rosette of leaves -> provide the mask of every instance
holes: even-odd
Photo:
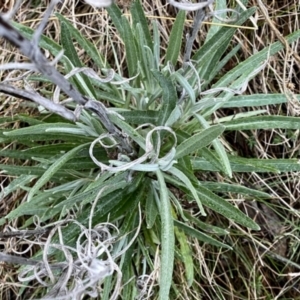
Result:
[[[266,193],[234,184],[198,180],[198,172],[219,172],[231,179],[233,172],[277,172],[299,170],[300,166],[295,160],[272,160],[248,159],[229,154],[222,142],[222,134],[226,131],[282,128],[298,131],[300,124],[297,118],[281,116],[266,116],[262,110],[219,119],[217,124],[212,124],[211,117],[218,109],[285,103],[285,95],[241,95],[249,80],[255,76],[270,56],[283,49],[283,45],[278,41],[250,57],[222,76],[219,71],[239,51],[239,46],[227,51],[236,28],[212,26],[202,47],[195,52],[190,63],[180,65],[179,58],[182,52],[185,12],[179,11],[171,32],[166,53],[160,48],[160,34],[157,22],[148,23],[139,1],[134,1],[130,8],[132,23],[124,16],[115,4],[106,9],[124,44],[126,61],[125,66],[118,61],[119,53],[113,48],[118,70],[111,81],[103,82],[87,73],[77,72],[69,80],[78,91],[108,105],[110,121],[120,129],[133,149],[132,153],[123,152],[92,112],[82,111],[77,122],[68,121],[45,110],[40,116],[16,115],[13,120],[1,117],[1,124],[18,121],[26,123],[26,127],[14,130],[2,129],[0,133],[1,144],[15,143],[14,149],[2,150],[0,156],[10,158],[9,163],[0,165],[6,173],[16,177],[2,190],[2,197],[7,197],[19,188],[27,192],[27,200],[0,220],[1,225],[22,216],[24,229],[33,225],[34,216],[38,216],[41,222],[48,223],[65,218],[70,210],[76,212],[78,222],[87,225],[91,205],[101,189],[101,196],[95,208],[93,223],[97,224],[108,220],[115,223],[122,233],[114,251],[124,248],[134,234],[139,222],[138,204],[141,204],[143,218],[140,235],[130,248],[124,253],[118,263],[122,271],[124,287],[120,292],[123,299],[132,299],[138,294],[135,281],[130,279],[135,275],[149,274],[155,270],[154,259],[159,248],[159,286],[157,290],[160,299],[168,299],[170,291],[175,294],[175,285],[172,285],[174,262],[183,261],[187,283],[191,285],[194,279],[194,261],[188,241],[190,237],[215,246],[231,249],[231,245],[222,242],[219,238],[231,234],[225,229],[205,223],[205,217],[208,211],[215,211],[232,222],[259,231],[259,226],[235,206],[219,195],[219,191],[240,193],[249,198],[271,198]],[[73,40],[88,54],[94,67],[106,74],[111,68],[92,42],[88,40],[62,15],[57,14],[61,30],[60,45],[45,36],[41,37],[40,46],[56,56],[64,49],[60,62],[65,74],[84,67],[74,46]],[[79,233],[78,227],[70,225],[62,230],[70,245],[74,244]],[[114,280],[113,276],[105,279],[102,299],[109,299]],[[234,25],[242,25],[255,11],[255,7],[242,12]],[[19,24],[14,25],[27,39],[32,36],[33,30]],[[286,37],[287,42],[292,43],[300,37],[300,31]],[[28,80],[37,81],[42,79],[31,75]],[[67,104],[68,108],[75,109],[74,103]],[[24,161],[30,161],[30,165],[23,165]],[[48,79],[41,77],[47,85]]]

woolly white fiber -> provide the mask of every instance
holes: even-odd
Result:
[[[84,0],[86,3],[92,6],[99,8],[103,7],[107,7],[111,5],[113,2],[113,0]]]

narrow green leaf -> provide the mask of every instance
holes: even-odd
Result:
[[[45,184],[49,181],[50,181],[52,176],[59,170],[63,167],[66,162],[72,158],[82,149],[87,145],[83,144],[71,150],[67,153],[65,154],[49,167],[39,180],[37,181],[28,194],[27,200],[29,203],[35,193]]]
[[[78,128],[77,126],[73,124],[61,123],[43,123],[45,124],[40,124],[28,127],[13,130],[4,132],[4,135],[18,138],[27,135],[31,135],[29,136],[41,134],[45,135],[48,129],[49,130],[53,129],[53,130],[57,129],[57,130],[61,129],[63,131],[67,131],[69,132],[77,130]]]
[[[260,65],[271,56],[275,54],[281,50],[284,49],[284,45],[279,41],[274,43],[255,54],[250,56],[250,57],[238,65],[219,80],[212,88],[219,87],[229,87],[232,82],[236,81],[236,79],[240,77],[247,76],[251,73]],[[285,37],[285,38],[289,44],[294,42],[298,40],[300,36],[300,29],[291,34]]]
[[[231,178],[232,176],[232,172],[229,160],[227,154],[223,145],[220,141],[219,139],[214,139],[212,142],[212,146],[213,146],[219,159],[218,158],[218,162],[222,167],[222,171]],[[210,128],[208,123],[201,115],[197,114],[195,114],[196,117],[202,126],[206,129]]]
[[[61,30],[61,34],[60,41],[64,49],[64,55],[66,55],[74,66],[75,67],[83,67],[83,65],[80,60],[77,53],[72,40],[72,35],[70,31],[70,26],[69,28],[64,20],[61,20],[60,22]]]
[[[249,171],[248,169],[247,172],[275,172],[273,173],[300,171],[300,164],[299,159],[269,159],[265,160],[259,159],[250,159],[237,157],[233,157],[230,159],[232,162],[232,164],[236,164],[236,168],[238,172],[245,172],[246,167],[249,167]]]
[[[82,36],[80,32],[63,16],[62,15],[57,13],[56,15],[59,20],[65,24],[71,33],[72,35],[89,56],[99,68],[108,68],[109,66],[105,60],[101,55],[101,54],[95,46],[89,40]]]
[[[199,197],[204,206],[206,206],[230,219],[231,219],[238,223],[255,230],[259,230],[259,226],[251,219],[244,214],[238,209],[222,198],[216,195],[212,192],[199,184],[196,189]],[[165,177],[168,183],[176,186],[190,195],[189,196],[193,197],[189,188],[181,182],[172,176],[165,174]],[[199,224],[195,223],[202,229],[200,222]],[[186,217],[189,218],[189,216],[185,214]]]
[[[259,116],[257,117],[252,117],[241,119],[234,120],[224,123],[226,130],[243,130],[264,129],[272,129],[276,128],[287,129],[300,129],[300,122],[298,117],[280,116]]]
[[[172,167],[167,171],[178,178],[189,190],[193,196],[198,206],[200,211],[203,216],[206,216],[206,214],[203,208],[201,201],[198,196],[196,189],[192,184],[187,176],[182,172],[178,169],[174,167]]]
[[[110,212],[111,219],[114,220],[122,216],[126,215],[130,216],[131,215],[134,219],[138,214],[138,203],[144,203],[146,199],[147,195],[146,190],[149,187],[150,181],[147,177],[145,181],[145,173],[139,172],[134,178],[132,182],[129,185],[126,181],[126,191],[127,195],[124,199],[115,209]],[[127,211],[130,206],[130,212]],[[128,231],[125,233],[124,231],[124,235],[128,233]]]
[[[236,113],[236,114],[223,117],[218,120],[221,124],[232,121],[232,120],[236,120],[241,119],[246,120],[250,117],[253,117],[265,115],[268,111],[265,109],[258,109],[251,111],[249,110],[245,112]]]
[[[198,156],[200,156],[202,157],[208,162],[215,167],[218,171],[223,172],[224,172],[224,166],[221,164],[220,159],[215,151],[212,151],[212,150],[205,147],[201,149],[200,150]]]
[[[254,57],[258,60],[249,62],[248,59],[222,77],[222,79],[217,82],[213,87],[214,88],[220,87],[224,87],[224,83],[228,82],[227,83],[229,88],[234,90],[235,89],[240,89],[250,79],[254,77],[257,70],[257,68],[261,68],[265,60],[269,59],[270,54],[273,50],[275,53],[282,49],[278,47],[274,47],[276,43],[270,46],[272,50],[265,52],[261,51],[259,56],[255,55],[251,56],[252,59]],[[234,92],[225,92],[221,94],[223,101],[216,104],[211,108],[207,108],[207,109],[201,113],[204,117],[212,115],[215,111],[221,107],[234,96]],[[255,113],[256,111],[252,112],[248,112],[247,114],[251,113]],[[300,38],[300,29],[298,34]],[[275,52],[274,49],[279,50]],[[241,115],[246,113],[240,113]]]
[[[114,26],[115,26],[122,37],[124,37],[124,31],[122,19],[122,13],[118,6],[114,3],[111,3],[113,4],[106,8],[106,9],[113,22]]]
[[[157,119],[158,119],[156,111],[146,110],[148,111],[136,110],[132,110],[130,111],[118,111],[119,114],[124,117],[127,123],[140,125],[148,123],[155,124],[157,123]]]
[[[208,60],[210,61],[211,55],[217,51],[217,48],[229,42],[233,36],[237,28],[231,27],[223,27],[215,33],[193,56],[193,60],[198,60],[198,62],[202,64],[203,63]],[[237,25],[241,25],[246,21],[247,21],[250,16],[257,10],[254,6],[246,11],[242,12],[240,16],[238,21],[234,24]],[[224,52],[227,48],[227,46],[224,50]]]
[[[128,21],[125,16],[122,16],[123,32],[124,37],[123,40],[125,47],[127,65],[129,73],[129,77],[131,77],[135,76],[137,71],[138,61],[137,59],[138,55],[132,30]]]
[[[250,95],[245,95],[237,96],[233,97],[223,105],[224,108],[243,107],[250,107],[259,106],[272,105],[286,103],[288,102],[288,98],[283,94],[254,94]],[[293,95],[293,97],[299,101],[300,101],[300,95]]]
[[[63,49],[62,46],[58,44],[51,39],[43,35],[42,35],[40,39],[39,40],[39,45],[41,48],[49,50],[51,54],[55,56],[59,54],[62,49]],[[20,23],[13,23],[13,26],[19,30],[26,38],[31,39],[35,31],[33,29],[26,26]],[[63,61],[64,60],[62,56],[61,61]]]
[[[132,29],[126,17],[123,16],[121,11],[116,4],[113,3],[113,4],[106,8],[111,18],[121,37],[125,45],[126,57],[127,65],[130,78],[137,74],[136,73],[138,64],[137,58],[138,56],[135,44],[135,42]]]
[[[187,220],[194,225],[201,229],[201,230],[206,232],[210,234],[221,235],[228,235],[229,233],[229,231],[223,229],[216,226],[211,225],[206,222],[203,222],[198,219],[200,218],[194,217],[189,213],[184,211],[184,215]]]
[[[195,105],[196,99],[196,94],[193,88],[189,83],[187,79],[178,72],[175,72],[173,75],[177,81],[181,86],[187,93],[188,94],[190,99],[188,100],[194,105]]]
[[[154,86],[156,87],[157,86],[152,74],[151,71],[155,69],[155,61],[152,48],[148,47],[147,44],[146,38],[142,27],[141,24],[137,24],[135,30],[136,46],[138,55],[136,59],[139,63],[139,67],[140,77],[142,81],[146,91],[150,94],[154,93]]]
[[[194,279],[194,263],[193,261],[192,252],[188,242],[187,243],[187,238],[184,232],[177,227],[175,222],[174,226],[175,234],[180,246],[180,250],[181,258],[184,264],[185,268],[185,275],[187,282],[188,287],[191,287],[193,283]]]
[[[122,290],[121,299],[134,299],[135,297],[135,292],[136,288],[135,283],[132,279],[134,275],[132,266],[133,262],[134,252],[134,247],[130,247],[124,254],[123,264],[122,264],[121,268],[122,276],[122,280],[127,283],[123,286]],[[126,232],[134,232],[135,228],[131,228],[131,229]],[[135,223],[132,224],[136,225]]]
[[[26,149],[22,150],[21,152],[32,157],[32,156],[36,156],[48,158],[53,157],[53,156],[67,152],[72,149],[77,145],[74,143],[60,143],[58,144],[51,144],[39,145]],[[85,149],[78,153],[79,156],[80,154],[83,158],[87,155],[88,151],[88,147]]]
[[[214,192],[219,193],[229,193],[227,192],[234,193],[252,196],[260,198],[264,198],[269,199],[273,197],[270,194],[251,188],[243,186],[230,183],[216,182],[214,182],[200,181],[199,184],[204,187]]]
[[[63,201],[62,201],[56,205],[61,210],[64,206],[69,207],[77,204],[83,202],[86,204],[92,202],[95,198],[97,194],[103,187],[107,186],[107,188],[103,189],[102,196],[104,197],[111,192],[116,190],[116,187],[123,190],[126,185],[126,173],[120,173],[115,176],[111,176],[111,174],[108,174],[91,183],[84,191],[75,195],[68,197]]]
[[[14,191],[22,189],[22,188],[31,182],[37,177],[33,175],[21,175],[10,182],[3,190],[3,194],[0,193],[1,197],[5,197],[7,196]]]
[[[150,229],[152,228],[155,222],[156,218],[158,214],[158,210],[156,206],[153,188],[152,184],[149,188],[148,186],[148,195],[146,201],[145,211],[146,217],[147,228]]]
[[[143,149],[145,150],[145,138],[140,135],[135,129],[128,124],[128,122],[121,120],[121,118],[115,115],[110,115],[110,119],[120,128],[122,128],[123,132],[124,132],[134,141]]]
[[[101,187],[108,186],[107,190],[106,192],[106,187],[103,191],[103,196],[97,205],[95,211],[95,215],[93,221],[96,225],[100,221],[104,221],[111,213],[115,213],[119,207],[123,206],[126,201],[130,205],[130,200],[129,196],[134,199],[131,200],[137,200],[131,196],[133,195],[127,193],[128,183],[125,181],[120,182],[119,187],[115,180],[111,180],[112,184],[108,183],[104,183]],[[87,209],[79,218],[79,222],[82,222],[83,224],[87,224],[90,212]],[[99,187],[97,191],[94,195],[89,201],[85,201],[85,203],[92,203],[94,200],[100,189]],[[96,191],[96,187],[95,189],[89,191]],[[113,220],[113,218],[110,219]],[[127,208],[128,210],[128,205]]]
[[[50,192],[44,191],[44,192],[40,194],[37,198],[38,201],[26,202],[24,202],[17,207],[16,209],[12,210],[9,214],[4,217],[0,219],[0,225],[2,225],[6,222],[14,219],[20,216],[30,215],[36,215],[40,217],[50,208],[47,206],[51,206],[53,202],[60,198],[58,193],[54,196],[52,192]]]
[[[252,159],[237,157],[229,156],[230,163],[232,168],[233,172],[256,172],[260,173],[265,172],[275,173],[279,173],[280,170],[278,169],[276,164],[277,160]],[[214,165],[204,159],[205,158],[198,157],[196,158],[192,158],[191,160],[194,170],[213,171],[219,171],[219,168],[215,167]],[[300,170],[300,164],[297,166],[297,160],[286,160],[286,164],[285,169],[289,167],[291,169],[288,171],[295,171]],[[281,163],[281,165],[285,165],[285,164]]]
[[[45,122],[44,121],[39,119],[39,117],[35,116],[36,117],[32,117],[28,115],[21,115],[21,114],[18,116],[13,116],[13,118],[16,122],[17,120],[17,119],[23,122],[25,122],[29,124],[27,125],[32,125],[45,124]],[[62,120],[63,123],[66,120]]]
[[[177,62],[181,47],[183,37],[183,33],[185,18],[186,15],[184,10],[180,10],[177,16],[171,31],[170,37],[165,59],[165,64],[166,66],[169,61],[174,66]]]
[[[157,81],[161,87],[162,89],[162,105],[160,108],[158,115],[158,125],[165,125],[169,117],[175,108],[177,100],[177,95],[175,87],[170,79],[167,78],[163,76],[160,72],[153,70],[152,72]]]
[[[160,211],[159,209],[161,220],[161,259],[160,276],[159,285],[160,283],[159,298],[160,300],[164,300],[169,299],[169,295],[170,289],[173,279],[174,252],[175,246],[174,227],[169,198],[168,191],[165,181],[164,177],[161,171],[156,172],[159,185],[160,201]]]
[[[179,228],[183,230],[186,234],[192,237],[194,237],[203,242],[208,243],[215,246],[219,247],[223,247],[228,249],[232,249],[231,247],[221,242],[220,242],[206,234],[199,231],[190,226],[186,225],[186,224],[176,220],[174,220],[174,225]]]
[[[219,197],[206,188],[199,185],[197,189],[198,194],[203,204],[204,205],[226,217],[244,226],[254,230],[260,230],[260,227],[251,219],[243,213],[238,209],[225,200],[220,197]]]
[[[114,289],[113,282],[113,277],[111,276],[107,276],[103,281],[103,287],[101,295],[101,299],[104,300],[109,300],[110,298],[111,291]]]
[[[77,193],[83,186],[89,183],[89,180],[84,178],[80,178],[82,179],[77,179],[69,181],[64,184],[61,184],[53,187],[49,189],[46,189],[47,192],[53,192],[53,194],[61,192],[70,192],[73,194]]]
[[[220,135],[221,135],[225,128],[224,126],[216,125],[214,125],[209,128],[205,129],[201,132],[196,134],[182,142],[177,148],[176,150],[176,154],[175,159],[177,159],[194,152],[208,145],[215,139]]]
[[[0,156],[9,158],[24,159],[22,160],[31,159],[32,157],[32,155],[29,151],[28,153],[18,150],[1,150],[0,152]],[[40,156],[43,157],[43,155]],[[51,156],[46,156],[49,157]]]
[[[130,10],[134,26],[135,24],[135,27],[139,23],[142,28],[146,42],[146,44],[152,51],[153,49],[153,43],[151,37],[147,20],[145,16],[145,12],[141,4],[140,0],[135,0],[132,5]]]
[[[98,101],[105,100],[113,104],[114,106],[119,107],[123,107],[125,102],[120,96],[113,94],[110,92],[106,92],[102,90],[96,89],[95,91],[96,95],[96,99],[100,100]],[[92,79],[93,84],[96,85],[94,80]]]
[[[69,29],[73,27],[67,25],[65,21],[61,19],[60,21],[61,29],[61,43],[64,49],[64,54],[70,61],[72,65],[69,68],[68,72],[72,71],[73,67],[77,67],[79,68],[83,67],[83,65],[79,58],[75,48],[74,45],[72,38],[72,32],[76,31],[74,30],[76,29]],[[70,78],[70,81],[74,83],[74,84],[81,93],[86,94],[90,96],[96,97],[94,89],[88,77],[84,74],[76,74]],[[81,80],[84,82],[84,85],[82,83]],[[84,88],[85,85],[87,89]]]
[[[207,33],[205,42],[206,42],[218,32],[223,26],[218,25],[214,25],[217,23],[221,23],[221,22],[218,18],[214,17],[213,16],[212,23]],[[216,1],[214,9],[216,11],[223,11],[223,13],[219,14],[218,12],[218,17],[225,19],[226,17],[227,12],[226,11],[227,7],[226,0],[219,0],[217,1]]]
[[[60,216],[60,219],[64,217],[69,209],[75,205],[72,201],[71,201],[73,197],[76,198],[76,203],[78,198],[78,194],[82,194],[84,193],[88,196],[84,200],[79,201],[80,204],[85,203],[85,204],[93,202],[101,189],[104,188],[102,191],[100,204],[96,206],[95,214],[93,218],[94,223],[106,221],[109,215],[110,220],[114,220],[119,217],[125,213],[124,206],[126,202],[128,210],[128,206],[132,206],[134,209],[133,202],[139,200],[133,197],[127,194],[128,183],[124,180],[116,183],[112,177],[108,181],[97,188],[82,193],[70,194],[68,195],[68,199],[63,201],[59,201],[59,205],[54,205],[51,209],[51,214]],[[87,224],[90,211],[88,210],[83,211],[79,218],[81,222]],[[49,215],[46,215],[40,220],[44,222],[49,219]]]
[[[154,41],[153,48],[153,53],[155,68],[157,70],[159,70],[160,64],[160,49],[161,51],[160,42],[160,33],[158,27],[157,22],[155,19],[152,23],[153,31],[153,43]]]
[[[41,176],[44,174],[45,170],[43,167],[29,166],[19,166],[4,164],[0,164],[0,170],[10,175],[18,176],[22,175],[26,175]],[[55,175],[54,174],[53,181],[63,181],[68,177],[73,177],[72,175],[67,172],[71,170],[64,170],[66,169],[58,171]]]
[[[212,69],[210,74],[209,75],[207,84],[208,83],[209,83],[214,79],[216,78],[219,73],[220,73],[222,69],[237,53],[241,48],[241,45],[239,44],[237,44],[225,57],[221,59],[221,61],[217,64],[213,70]]]
[[[179,106],[180,105],[176,105],[174,109],[169,116],[169,117],[166,122],[164,126],[173,127],[174,123],[176,123],[179,119],[180,121],[180,119],[182,115],[182,111]]]
[[[237,28],[233,27],[223,27],[215,33],[208,41],[208,42],[203,45],[198,52],[196,52],[192,59],[197,61],[196,68],[199,72],[199,76],[200,76],[202,80],[209,80],[212,66],[217,66],[228,46]],[[255,12],[256,8],[252,7],[246,11],[241,13],[238,20],[234,25],[241,25]],[[195,86],[196,78],[190,80],[192,86]]]
[[[170,189],[169,190],[169,196],[173,205],[175,210],[176,210],[176,215],[181,217],[183,221],[188,221],[188,220],[185,216],[184,211],[182,206],[182,202],[180,198],[180,197],[174,195]],[[165,176],[166,182],[169,182],[169,178],[172,178],[173,180],[178,182],[178,180],[171,176],[166,174],[164,174]],[[173,215],[174,217],[174,212]],[[180,186],[179,184],[178,186]]]
[[[189,179],[193,185],[198,185],[198,178],[197,178],[193,169],[193,168],[190,157],[187,155],[177,160],[176,168],[178,169],[186,175]]]

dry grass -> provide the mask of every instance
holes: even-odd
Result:
[[[234,228],[227,220],[213,214],[205,221],[225,228],[229,227],[233,233],[224,240],[235,247],[233,251],[215,249],[210,246],[200,246],[197,240],[189,239],[193,250],[196,279],[191,288],[187,286],[182,265],[176,265],[174,280],[178,290],[178,299],[300,299],[300,248],[299,230],[300,226],[299,210],[300,206],[300,173],[276,174],[234,174],[233,182],[267,192],[274,196],[274,202],[253,202],[233,193],[229,199],[255,219],[262,228],[262,231],[254,234],[241,228]],[[300,6],[298,0],[263,1],[269,18],[266,19],[261,1],[252,0],[249,6],[255,5],[259,7],[254,17],[258,26],[258,30],[238,29],[232,43],[242,43],[242,49],[237,56],[227,64],[223,71],[229,71],[238,63],[271,43],[296,30],[300,27],[299,14]],[[289,99],[289,105],[268,106],[269,113],[273,115],[286,115],[299,116],[300,110],[299,102],[295,101],[292,94],[300,94],[300,63],[296,54],[300,52],[299,41],[270,59],[266,68],[250,83],[247,93],[285,93]],[[123,65],[115,66],[112,45],[121,56],[123,46],[105,11],[95,10],[79,1],[68,0],[59,8],[59,12],[68,17],[81,32],[96,43],[100,52],[106,57],[110,64],[122,70]],[[233,150],[246,157],[277,158],[292,158],[299,157],[299,136],[285,130],[241,132],[226,136],[227,141]],[[159,19],[163,49],[167,44],[170,31],[176,12],[163,1],[142,1],[149,18]],[[22,285],[16,282],[17,269],[1,263],[0,268],[0,299],[18,299],[17,294]],[[45,7],[41,6],[34,8],[25,3],[14,20],[35,28]],[[12,116],[17,113],[28,111],[19,100],[1,95],[0,100],[1,116]],[[4,41],[0,39],[0,64],[10,61],[23,59]],[[24,195],[16,193],[13,198],[2,200],[0,208],[1,214],[6,214],[22,201]],[[46,30],[46,34],[58,41],[59,37],[58,21],[53,17]],[[14,240],[1,240],[0,249],[7,251],[12,247],[21,250],[25,245],[13,244]],[[14,0],[2,0],[0,10],[5,11],[14,6]],[[200,45],[210,25],[204,25],[195,43]],[[131,1],[117,1],[126,15]],[[208,179],[217,176],[220,181],[228,181],[219,174],[206,174]],[[0,174],[1,183],[4,187],[10,179]],[[89,64],[88,59],[79,48],[78,52],[85,63]],[[226,115],[229,111],[223,110],[219,115]],[[17,76],[17,72],[11,72],[9,76]],[[17,128],[20,124],[6,124]],[[191,23],[186,22],[187,31]],[[1,163],[5,163],[5,158],[1,158]],[[125,61],[120,56],[118,61]],[[9,73],[2,73],[2,78]]]

